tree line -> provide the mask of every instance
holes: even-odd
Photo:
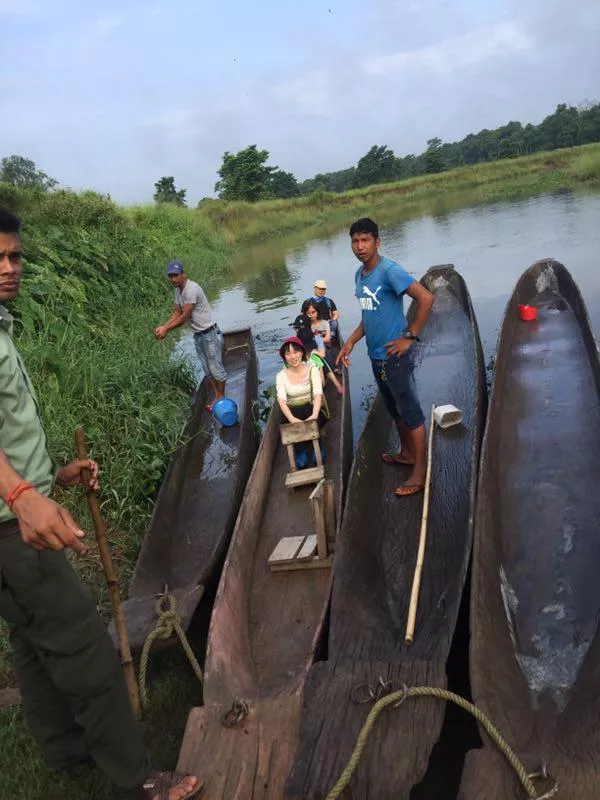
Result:
[[[397,181],[425,174],[438,173],[452,168],[527,155],[534,153],[600,141],[600,103],[588,103],[578,108],[564,103],[558,105],[554,112],[537,125],[512,121],[493,130],[485,129],[468,135],[458,142],[445,143],[439,138],[429,139],[424,153],[397,156],[388,145],[373,145],[354,167],[318,175],[300,182],[292,173],[266,165],[270,154],[254,145],[234,155],[225,152],[215,191],[221,199],[251,201],[273,198],[286,198],[310,194],[318,190],[336,193],[371,185]]]
[[[320,173],[307,180],[299,181],[294,174],[268,164],[270,153],[254,144],[236,153],[224,152],[218,174],[219,178],[214,188],[218,197],[223,200],[256,202],[260,200],[297,197],[319,191],[340,192],[372,185],[397,181],[425,174],[438,173],[452,168],[527,155],[537,152],[575,146],[600,141],[600,103],[588,103],[576,108],[563,103],[558,105],[554,112],[537,125],[512,121],[493,130],[485,129],[468,135],[458,142],[445,143],[439,138],[429,139],[424,153],[397,156],[389,145],[375,145],[352,167],[328,173]],[[59,183],[37,168],[34,162],[21,156],[13,155],[0,160],[0,182],[46,191],[56,188]],[[177,188],[174,176],[163,176],[154,184],[154,202],[186,205],[186,188]]]

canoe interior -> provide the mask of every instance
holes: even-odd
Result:
[[[381,453],[399,451],[396,429],[379,397],[374,402],[356,451],[336,559],[330,616],[329,659],[312,667],[304,695],[300,748],[288,786],[288,796],[313,800],[324,797],[344,769],[371,705],[355,705],[348,699],[352,690],[362,684],[375,685],[380,677],[398,688],[403,684],[445,686],[445,669],[470,556],[477,462],[486,402],[485,372],[478,331],[465,283],[452,266],[431,268],[422,283],[435,294],[435,304],[420,343],[415,345],[415,376],[419,397],[429,425],[431,404],[454,404],[463,411],[463,425],[435,432],[427,548],[413,647],[405,647],[404,638],[421,521],[423,495],[398,499],[392,490],[409,476],[409,468],[383,464]],[[373,732],[351,784],[353,798],[405,798],[426,770],[429,755],[440,733],[445,707],[437,701],[418,700],[395,713],[395,724],[389,720]]]
[[[178,610],[186,627],[201,597],[203,585],[214,580],[223,561],[258,446],[258,437],[253,418],[253,407],[258,395],[257,361],[251,329],[243,328],[224,332],[224,363],[227,373],[226,393],[238,404],[240,423],[229,428],[221,426],[205,406],[213,393],[205,377],[199,388],[190,419],[186,427],[183,438],[163,481],[148,530],[144,538],[130,585],[125,610],[131,647],[140,647],[154,622],[156,597],[166,587],[176,595]]]
[[[520,279],[505,312],[499,340],[491,403],[482,455],[477,509],[471,608],[471,681],[474,699],[493,720],[532,772],[543,763],[559,782],[559,797],[598,798],[600,781],[600,639],[598,635],[600,552],[600,366],[598,352],[581,295],[565,267],[548,259],[531,266]],[[462,787],[464,798],[517,797],[516,785],[509,772],[484,741],[485,749],[469,754]],[[516,304],[533,304],[539,309],[537,322],[521,322]]]
[[[204,707],[191,711],[180,755],[180,767],[193,771],[206,781],[206,793],[212,798],[281,798],[297,739],[300,708],[300,690],[320,640],[330,591],[330,568],[271,573],[266,562],[281,537],[313,533],[313,525],[308,497],[315,485],[300,488],[291,493],[283,485],[289,468],[287,452],[280,442],[281,412],[276,404],[270,415],[244,497],[213,609],[205,668]],[[350,408],[348,389],[342,399],[329,384],[326,391],[332,415],[324,430],[326,477],[334,479],[338,519],[341,512],[352,453]],[[236,697],[248,703],[248,714],[238,727],[224,728],[219,719]]]

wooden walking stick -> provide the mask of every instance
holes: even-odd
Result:
[[[432,404],[428,450],[428,459],[424,491],[423,507],[417,561],[413,580],[405,639],[405,643],[408,647],[413,643],[416,618],[426,543],[431,477],[433,445],[435,422],[434,416],[435,404]]]
[[[83,481],[86,491],[89,509],[92,517],[101,560],[110,597],[119,643],[122,664],[132,710],[137,720],[141,717],[141,708],[133,661],[129,646],[124,616],[118,586],[106,537],[105,525],[101,515],[100,507],[97,495],[90,487],[90,471],[85,467],[81,472]],[[75,429],[75,441],[78,459],[88,459],[87,448],[83,426],[79,425]]]

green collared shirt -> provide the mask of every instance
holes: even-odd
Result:
[[[13,318],[4,307],[0,305],[0,448],[5,454],[13,468],[27,481],[32,483],[42,494],[49,495],[53,484],[54,466],[47,449],[47,440],[42,425],[35,392],[12,339],[13,325]],[[4,502],[0,499],[0,523],[14,517]]]

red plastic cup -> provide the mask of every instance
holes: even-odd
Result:
[[[518,305],[518,308],[520,316],[523,321],[532,321],[536,320],[537,316],[537,308],[533,306],[529,305]]]

